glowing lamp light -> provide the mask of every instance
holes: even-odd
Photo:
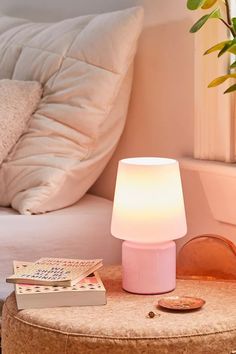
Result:
[[[178,162],[176,160],[163,158],[130,158],[119,161],[112,218],[111,229],[113,236],[124,240],[122,250],[123,288],[128,291],[142,294],[161,293],[174,290],[176,281],[176,249],[174,239],[178,239],[186,234],[186,221],[181,181]]]

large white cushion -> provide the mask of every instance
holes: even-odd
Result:
[[[34,82],[29,82],[4,79],[0,81],[0,165],[4,159],[5,159],[12,148],[13,148],[17,141],[26,129],[32,114],[38,105],[42,92],[40,83]]]
[[[141,8],[133,8],[107,14],[85,16],[52,24],[32,24],[25,20],[6,17],[0,17],[0,78],[11,78],[21,80],[37,80],[45,86],[42,101],[31,122],[28,132],[22,136],[15,149],[0,169],[0,204],[4,206],[10,205],[23,214],[42,213],[64,207],[77,201],[87,190],[100,174],[113,152],[123,129],[128,101],[128,94],[130,87],[130,78],[127,74],[132,63],[142,24],[143,12]]]

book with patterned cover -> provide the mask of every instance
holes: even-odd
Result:
[[[16,283],[38,285],[46,285],[51,286],[55,285],[66,286],[72,286],[74,285],[87,276],[102,267],[102,259],[84,260],[76,259],[54,258],[41,258],[39,260],[24,268],[24,267],[18,272],[6,278],[6,281],[10,283]]]
[[[29,284],[15,284],[15,292],[17,305],[18,309],[42,308],[46,308],[66,306],[78,306],[101,305],[106,305],[106,291],[98,272],[95,272],[83,279],[76,284],[70,287],[58,286],[31,285]],[[14,271],[16,274],[24,269],[25,270],[33,264],[29,262],[25,262],[13,261]]]

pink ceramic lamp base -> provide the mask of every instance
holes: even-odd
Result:
[[[123,289],[129,292],[140,294],[157,294],[172,291],[176,285],[176,246],[174,241],[169,241],[164,243],[154,244],[147,244],[135,243],[127,241],[124,241],[122,247],[122,283]]]

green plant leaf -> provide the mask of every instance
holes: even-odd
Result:
[[[231,86],[225,91],[224,90],[224,94],[229,93],[236,91],[236,84],[235,84]]]
[[[200,7],[203,9],[208,9],[215,5],[218,0],[205,0],[202,6]]]
[[[236,18],[235,17],[231,19],[233,26],[234,31],[236,31]]]
[[[236,54],[236,45],[233,46],[227,51],[233,54]]]
[[[229,43],[231,44],[232,40],[226,40],[228,41],[224,41],[217,44],[208,49],[204,54],[204,55],[209,54],[216,51],[223,49],[226,44]]]
[[[232,44],[232,42],[230,43],[226,43],[224,47],[222,48],[218,54],[218,57],[220,57],[231,48]]]
[[[236,73],[234,74],[229,74],[222,76],[219,77],[213,80],[208,86],[208,88],[215,87],[221,84],[227,80],[227,79],[232,78],[236,78]]]
[[[198,31],[208,20],[208,19],[215,18],[220,18],[221,16],[220,9],[218,8],[214,10],[209,14],[205,15],[198,20],[192,27],[190,30],[191,33],[194,33]]]
[[[218,57],[221,57],[225,52],[229,52],[234,53],[235,50],[236,52],[236,38],[234,38],[234,39],[225,44],[225,45],[220,51],[218,55]]]
[[[195,10],[199,8],[203,4],[204,0],[188,0],[187,3],[187,8],[190,10]]]
[[[230,65],[230,67],[231,69],[236,68],[236,61],[234,62]]]

